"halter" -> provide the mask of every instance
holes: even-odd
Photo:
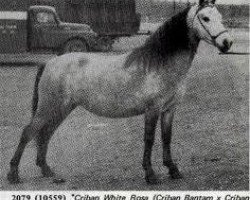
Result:
[[[208,34],[211,38],[212,39],[212,43],[215,44],[216,39],[221,35],[229,31],[227,30],[226,29],[218,33],[217,35],[213,36],[206,27],[202,21],[199,16],[197,16],[199,12],[205,8],[210,7],[212,8],[216,6],[215,5],[210,3],[211,4],[209,4],[205,6],[199,6],[197,10],[193,19],[193,25],[194,23],[194,22],[196,15],[198,19],[203,28]],[[206,41],[209,42],[210,44],[210,41]]]

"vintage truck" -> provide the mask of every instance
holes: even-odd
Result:
[[[100,38],[97,33],[94,32],[89,25],[77,23],[66,23],[61,21],[54,7],[50,6],[30,6],[28,11],[0,11],[0,53],[11,53],[34,52],[55,52],[59,54],[75,51],[96,51],[101,50],[100,44],[101,44]]]
[[[35,52],[42,51],[51,51],[61,53],[72,51],[89,51],[108,50],[112,49],[112,44],[121,37],[127,37],[139,34],[140,24],[140,14],[136,12],[136,0],[21,0],[0,0],[1,9],[0,10],[0,53],[13,53],[27,51]]]

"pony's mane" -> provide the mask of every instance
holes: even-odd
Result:
[[[154,32],[146,41],[143,46],[139,47],[135,49],[128,55],[125,63],[125,67],[129,67],[132,63],[141,64],[145,67],[158,67],[163,64],[164,64],[167,59],[167,57],[173,55],[179,51],[186,50],[190,49],[189,29],[187,23],[187,18],[190,7],[189,7],[184,10],[167,21]]]

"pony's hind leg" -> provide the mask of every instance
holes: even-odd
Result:
[[[23,131],[18,146],[14,155],[10,163],[10,170],[7,176],[8,181],[13,184],[21,182],[20,181],[18,172],[18,168],[20,161],[21,157],[25,148],[28,143],[29,142],[40,132],[43,127],[45,123],[45,122],[43,119],[39,118],[34,118],[29,125],[26,126]]]
[[[51,177],[55,175],[53,171],[51,170],[46,161],[46,158],[48,147],[49,142],[53,134],[57,128],[70,113],[75,107],[74,105],[70,105],[65,106],[57,106],[58,110],[55,111],[51,120],[47,123],[39,134],[36,141],[37,143],[37,154],[36,165],[40,167],[41,169],[42,175],[45,177]]]
[[[179,171],[176,164],[173,162],[171,154],[171,149],[170,144],[171,146],[172,129],[173,115],[174,117],[173,111],[167,111],[161,114],[161,127],[163,146],[163,164],[169,168],[169,173],[171,177],[171,178],[175,179],[182,178],[182,176]]]
[[[50,177],[54,176],[54,173],[47,164],[46,160],[46,156],[48,147],[49,141],[53,134],[56,128],[50,123],[46,124],[48,125],[45,125],[41,132],[38,135],[36,139],[37,145],[37,154],[36,165],[40,167],[41,169],[42,175],[45,177]]]
[[[155,129],[157,124],[158,118],[158,113],[152,112],[146,112],[145,115],[145,129],[144,142],[145,146],[144,148],[143,163],[143,167],[145,171],[145,179],[147,183],[153,184],[157,182],[157,179],[154,172],[152,168],[151,161],[152,148],[154,143],[155,133]]]

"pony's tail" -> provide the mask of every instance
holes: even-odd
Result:
[[[43,64],[39,64],[38,67],[38,71],[36,77],[33,93],[32,106],[32,118],[35,114],[37,109],[38,103],[38,87],[40,80],[41,77],[45,68],[46,64],[47,63],[41,63]]]

